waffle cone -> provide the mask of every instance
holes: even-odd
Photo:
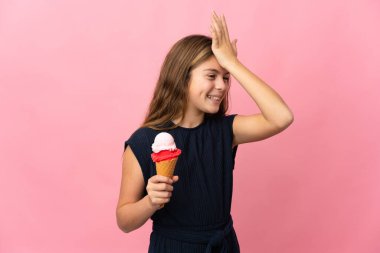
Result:
[[[173,158],[173,159],[156,162],[156,169],[157,175],[160,175],[165,176],[171,178],[173,176],[176,163],[178,158]]]

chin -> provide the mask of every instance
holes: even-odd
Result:
[[[209,108],[203,112],[210,114],[214,114],[218,113],[218,112],[220,108],[219,107],[215,108]]]

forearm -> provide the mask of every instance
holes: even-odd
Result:
[[[293,115],[291,111],[283,100],[278,93],[257,76],[253,73],[247,68],[237,59],[230,63],[227,68],[228,70],[247,92],[257,105],[261,111],[266,120],[276,125],[281,126],[287,124],[293,120]]]
[[[157,209],[151,204],[148,194],[140,200],[136,202],[123,205],[117,208],[116,214],[117,218],[117,224],[121,230],[127,233],[132,231],[142,226],[155,212]]]

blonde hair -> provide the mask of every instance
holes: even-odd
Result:
[[[144,121],[141,127],[149,127],[158,130],[163,130],[177,127],[176,126],[168,127],[167,123],[184,115],[187,106],[188,92],[188,85],[192,70],[205,61],[214,55],[211,48],[212,42],[212,38],[202,35],[195,34],[184,37],[174,44],[166,56],[161,68],[160,73],[149,108]],[[228,94],[221,103],[218,113],[211,115],[205,114],[206,117],[213,116],[220,116],[226,114],[228,107]]]

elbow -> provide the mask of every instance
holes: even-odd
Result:
[[[118,225],[119,229],[125,233],[128,233],[133,231],[134,230],[129,224],[129,223],[125,217],[125,215],[121,215],[121,214],[118,209],[116,212],[117,227]]]
[[[118,224],[119,229],[125,233],[129,233],[133,231],[135,229],[133,228],[127,224],[119,221],[117,221],[117,226]]]
[[[132,229],[131,229],[127,226],[123,224],[118,221],[117,224],[120,230],[124,232],[124,233],[128,233],[132,231]]]
[[[129,233],[133,231],[132,229],[129,229],[125,227],[119,226],[120,230],[124,232],[125,233]]]
[[[277,126],[281,131],[287,128],[293,123],[294,119],[293,113],[291,112],[288,113],[282,117],[282,119],[276,124]]]
[[[292,112],[291,111],[285,121],[285,125],[286,127],[290,126],[293,122],[294,120],[294,116]]]

